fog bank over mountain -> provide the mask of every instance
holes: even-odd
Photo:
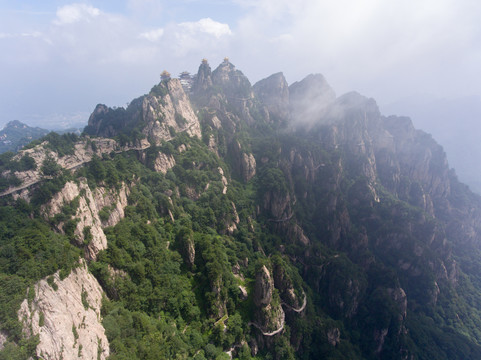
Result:
[[[472,190],[481,195],[481,165],[479,160],[481,156],[481,143],[478,138],[481,131],[481,98],[475,96],[452,99],[444,99],[426,95],[409,97],[381,107],[382,112],[386,115],[393,114],[410,116],[415,126],[431,134],[435,140],[441,144],[446,152],[450,167],[454,168],[459,179],[469,185]]]

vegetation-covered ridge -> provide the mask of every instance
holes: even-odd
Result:
[[[126,110],[97,105],[82,136],[51,134],[17,153],[1,156],[0,286],[0,359],[60,357],[72,352],[80,358],[145,359],[481,359],[481,266],[480,247],[481,201],[449,169],[443,149],[427,134],[414,128],[409,118],[381,116],[375,101],[352,92],[338,98],[321,75],[312,75],[289,86],[280,72],[253,85],[227,58],[214,72],[205,60],[185,91],[178,79],[165,78],[148,93],[132,101]],[[108,343],[98,338],[88,346],[82,336],[86,323],[67,316],[72,331],[57,331],[51,322],[48,294],[41,286],[50,286],[54,293],[70,289],[82,304],[80,312],[99,311],[99,328]],[[69,283],[70,279],[82,279],[84,261],[94,277],[87,283]],[[102,307],[98,307],[86,289],[98,289],[103,293]],[[58,311],[69,306],[63,303],[56,306]]]
[[[0,130],[0,154],[9,151],[17,151],[30,142],[39,138],[49,133],[49,130],[44,129],[37,127],[31,127],[17,120],[15,120],[7,123],[4,128]]]

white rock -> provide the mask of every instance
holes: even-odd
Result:
[[[37,347],[37,356],[44,359],[106,359],[109,355],[109,345],[101,320],[100,311],[103,292],[98,282],[87,270],[86,265],[82,262],[79,268],[73,270],[69,276],[61,281],[58,272],[52,276],[59,289],[55,290],[44,279],[35,284],[29,291],[35,291],[35,295],[30,305],[26,299],[22,302],[18,315],[19,319],[23,324],[26,336],[39,335],[39,343]]]

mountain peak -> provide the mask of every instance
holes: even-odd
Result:
[[[289,118],[289,88],[286,80],[282,72],[279,72],[257,82],[253,87],[254,93],[258,98],[268,109],[271,120],[275,122],[280,121],[287,121]]]
[[[18,120],[14,120],[7,123],[4,128],[0,130],[0,153],[8,151],[16,151],[20,149],[25,145],[32,141],[41,137],[49,133],[51,131],[37,127],[31,127],[24,123]]]
[[[207,59],[204,58],[200,65],[192,87],[192,93],[199,93],[206,90],[212,86],[212,79],[211,77],[212,73],[210,65],[208,63]]]
[[[333,102],[336,98],[336,95],[334,91],[327,82],[323,75],[319,74],[310,74],[302,80],[298,82],[295,82],[289,86],[290,102],[291,112],[295,126],[304,126],[313,123],[321,118],[327,106]]]
[[[27,125],[23,123],[18,120],[12,120],[6,124],[4,129],[7,128],[26,128],[27,126]]]

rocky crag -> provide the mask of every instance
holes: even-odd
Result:
[[[48,359],[106,359],[109,355],[109,347],[104,328],[102,327],[100,311],[103,292],[98,282],[88,271],[83,261],[68,277],[62,280],[57,273],[46,279],[39,282],[29,289],[34,295],[23,301],[18,314],[27,335],[39,335],[39,343],[37,347],[37,357]]]

